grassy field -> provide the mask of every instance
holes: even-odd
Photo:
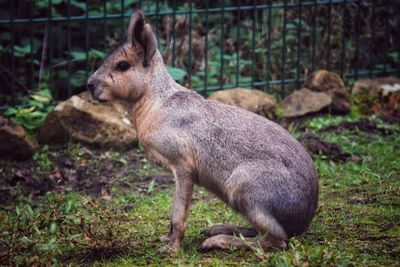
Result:
[[[371,119],[380,131],[376,132],[364,132],[357,128],[338,131],[324,130],[327,126],[361,119],[350,116],[343,117],[324,117],[305,122],[304,126],[295,129],[307,129],[322,139],[339,145],[351,156],[346,160],[331,160],[328,155],[313,155],[320,179],[320,191],[318,212],[308,232],[303,236],[290,239],[289,250],[267,253],[256,247],[201,253],[196,251],[205,237],[200,232],[207,226],[219,223],[246,224],[243,218],[202,188],[196,187],[188,222],[188,228],[178,255],[161,254],[156,251],[164,244],[158,239],[167,232],[174,187],[172,177],[163,170],[148,163],[144,158],[140,149],[122,153],[91,149],[78,144],[72,144],[59,148],[44,148],[30,161],[22,163],[0,161],[1,200],[0,223],[0,263],[6,265],[29,265],[33,264],[119,266],[221,266],[232,265],[309,266],[397,266],[400,262],[400,126],[386,124],[376,119]],[[295,136],[300,137],[303,131],[293,130]]]

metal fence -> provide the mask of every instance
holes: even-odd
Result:
[[[100,63],[105,56],[123,41],[128,21],[133,10],[142,8],[155,29],[161,51],[169,71],[177,81],[206,95],[215,90],[237,87],[255,88],[267,91],[281,97],[301,85],[307,75],[317,69],[327,69],[337,72],[347,81],[365,77],[392,75],[400,76],[400,4],[396,1],[317,0],[309,1],[208,1],[139,1],[131,0],[109,1],[49,0],[26,1],[22,0],[0,1],[0,60],[0,105],[17,102],[31,91],[49,88],[56,99],[62,99],[84,90],[87,77]]]

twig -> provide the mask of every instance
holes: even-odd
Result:
[[[101,158],[97,156],[92,153],[89,149],[85,147],[84,149],[86,153],[93,157],[93,158],[97,159]]]

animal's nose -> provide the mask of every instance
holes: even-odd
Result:
[[[90,94],[92,99],[94,100],[98,100],[96,98],[95,90],[96,88],[95,83],[94,83],[89,80],[87,84],[87,88]]]
[[[95,87],[94,83],[90,83],[90,81],[87,85],[87,89],[91,92],[89,93],[94,93]]]

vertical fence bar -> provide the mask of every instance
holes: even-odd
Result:
[[[358,78],[359,68],[359,45],[360,25],[360,11],[361,7],[359,6],[361,5],[358,1],[357,6],[356,20],[355,33],[356,42],[355,49],[355,54],[354,77],[357,81]]]
[[[203,96],[206,97],[207,95],[208,77],[208,39],[209,23],[208,19],[209,13],[209,0],[206,0],[206,4],[205,23],[205,55],[205,59],[204,80],[204,85]]]
[[[221,44],[220,51],[221,55],[220,56],[220,82],[219,80],[220,86],[220,91],[223,87],[224,79],[224,73],[223,75],[224,69],[224,9],[225,1],[223,0],[221,0],[222,3],[220,15],[220,25],[221,29],[220,36],[220,46]]]
[[[175,66],[176,48],[176,34],[175,30],[176,18],[176,0],[173,0],[173,12],[172,29],[172,66],[176,67]]]
[[[296,77],[296,81],[298,87],[300,84],[300,79],[301,53],[301,38],[302,22],[302,3],[301,0],[298,4],[298,18],[297,37],[297,60]]]
[[[252,1],[253,6],[252,15],[253,19],[252,24],[252,50],[251,48],[252,53],[252,57],[251,72],[251,89],[255,88],[254,87],[255,71],[255,63],[256,59],[255,54],[255,48],[256,30],[256,18],[257,20],[256,13],[255,4],[255,0]]]
[[[375,27],[374,23],[375,19],[375,10],[376,0],[372,0],[372,6],[370,22],[370,27],[371,31],[370,40],[369,59],[369,78],[372,78],[373,71],[374,65],[374,56],[375,38]]]
[[[282,42],[281,61],[281,88],[280,95],[282,100],[285,94],[285,71],[286,51],[286,44],[287,16],[287,0],[284,0],[283,11],[283,23],[282,38]]]
[[[68,82],[67,83],[68,97],[71,96],[72,92],[71,91],[71,55],[71,21],[70,19],[71,15],[70,0],[68,0],[67,15],[67,48],[68,52],[67,71],[68,72],[67,75]]]
[[[122,41],[124,37],[124,0],[121,0],[120,3],[120,25],[121,41]]]
[[[15,53],[15,37],[14,18],[14,2],[15,1],[11,0],[10,6],[11,12],[10,16],[11,32],[11,89],[12,95],[11,102],[14,103],[15,103],[15,55],[14,57]]]
[[[53,24],[52,19],[52,0],[49,0],[48,3],[48,12],[49,16],[48,29],[48,47],[49,51],[48,56],[49,61],[48,66],[49,73],[48,74],[49,79],[48,84],[49,82],[49,88],[53,91],[55,99],[56,98],[58,98],[58,92],[53,86],[52,71],[52,67],[53,47],[53,39],[52,28]]]
[[[88,18],[89,10],[88,5],[88,1],[86,1],[85,12],[85,37],[86,35],[85,42],[86,55],[85,66],[85,82],[86,82],[88,78],[89,68],[89,31],[88,26],[89,22]]]
[[[239,87],[239,83],[240,67],[240,30],[241,22],[240,18],[241,14],[241,8],[240,10],[241,5],[241,1],[239,0],[238,3],[238,10],[236,30],[236,48],[235,46],[236,52],[236,87]]]
[[[30,90],[34,90],[34,69],[33,65],[34,55],[33,56],[34,52],[33,31],[33,26],[32,22],[33,16],[32,17],[33,11],[33,5],[32,1],[30,1],[29,8],[30,12],[29,17],[31,27],[30,25],[29,29],[30,27],[30,73],[29,78],[30,76],[29,83],[29,88]]]
[[[386,6],[384,8],[385,13],[384,24],[384,65],[383,64],[384,69],[383,70],[386,75],[387,73],[387,59],[388,49],[389,31],[389,22],[390,16],[389,12],[390,8],[390,2],[392,1],[384,1],[384,6],[386,3]],[[397,15],[399,15],[398,13]]]
[[[107,37],[106,39],[107,35],[107,0],[103,0],[103,24],[104,40],[104,48],[106,48],[107,42]]]
[[[327,41],[327,50],[326,48],[327,54],[327,59],[326,66],[327,70],[330,70],[331,54],[331,38],[332,20],[332,0],[329,0],[328,5],[328,25],[327,34],[328,38]]]
[[[188,35],[189,39],[189,43],[188,62],[189,69],[188,67],[188,87],[191,88],[191,84],[192,68],[192,0],[189,0],[189,30]]]
[[[267,64],[266,69],[267,89],[269,92],[270,88],[270,77],[272,77],[270,73],[271,57],[271,44],[272,26],[272,3],[270,2],[268,6],[268,20],[267,25],[268,29],[267,42]]]
[[[314,0],[313,5],[313,9],[312,28],[312,56],[311,63],[312,61],[311,68],[312,73],[315,69],[315,64],[316,46],[316,34],[317,22],[316,18],[317,14],[317,0]]]
[[[312,33],[311,35],[312,29],[312,19],[310,25],[305,26],[305,28],[307,31],[307,33],[308,37],[307,37],[305,42],[304,43],[305,49],[304,53],[306,54],[305,57],[303,64],[304,74],[307,75],[308,75],[308,73],[311,68],[311,61]],[[312,4],[310,5],[305,7],[304,12],[305,10],[305,18],[312,18],[312,9]]]
[[[344,0],[343,4],[342,5],[342,15],[341,13],[342,19],[342,29],[341,44],[340,63],[340,75],[343,79],[344,78],[345,60],[345,45],[346,39],[345,35],[346,23],[346,10],[347,6],[346,4],[346,0]]]
[[[397,66],[398,64],[397,69],[397,74],[400,78],[400,35],[398,34],[396,35],[397,39],[397,50],[398,56],[397,61],[398,59]],[[397,11],[395,11],[398,15],[400,11],[400,7],[398,5],[397,7]],[[399,17],[395,18],[397,19],[397,25],[399,25],[400,23],[400,19]]]
[[[159,0],[156,0],[156,7],[155,22],[156,38],[158,44],[159,42]]]

